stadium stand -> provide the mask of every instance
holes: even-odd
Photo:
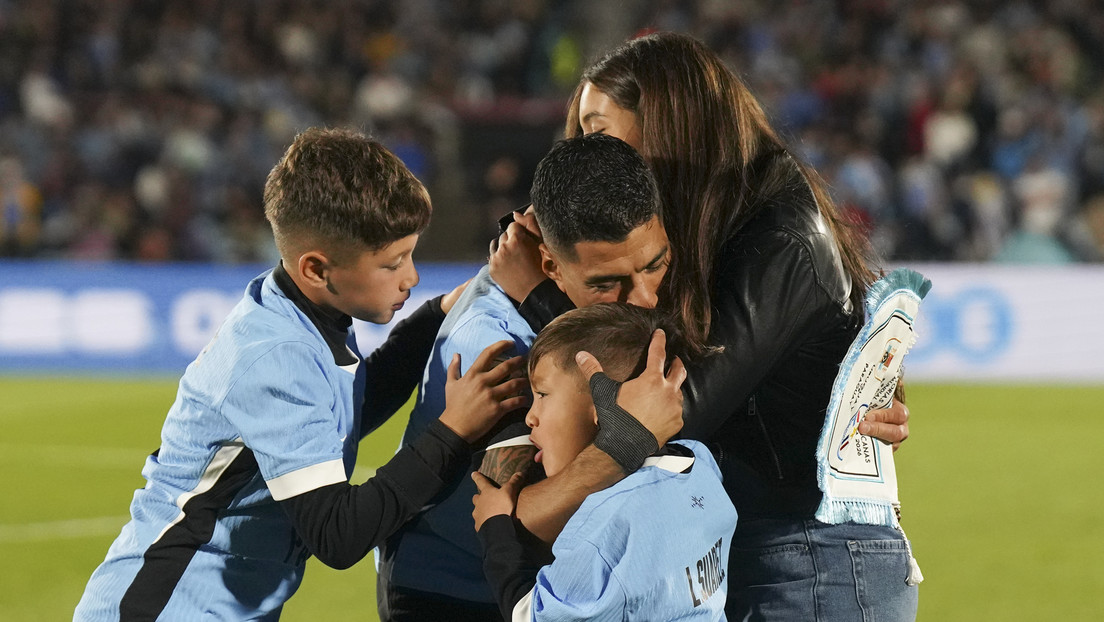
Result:
[[[1076,0],[1029,1],[749,0],[628,0],[616,3],[540,0],[259,0],[0,2],[0,256],[155,261],[274,262],[259,198],[268,168],[297,130],[312,124],[355,125],[376,133],[428,184],[436,202],[435,222],[419,252],[424,259],[468,260],[481,258],[497,215],[525,201],[532,167],[560,132],[566,99],[587,61],[627,37],[649,30],[680,30],[701,37],[743,76],[803,157],[820,170],[855,220],[867,227],[881,254],[888,259],[1057,263],[1104,260],[1104,42],[1104,14],[1095,2]]]

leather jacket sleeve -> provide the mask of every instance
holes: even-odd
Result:
[[[716,274],[713,321],[710,332],[710,345],[719,348],[719,352],[698,357],[687,364],[688,376],[683,386],[685,426],[681,434],[687,438],[710,439],[733,413],[743,409],[758,385],[780,365],[801,365],[801,360],[786,361],[814,328],[818,318],[837,313],[838,306],[819,281],[813,255],[818,251],[809,239],[792,230],[777,228],[758,233],[736,235],[723,249]]]

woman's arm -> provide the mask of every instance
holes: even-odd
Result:
[[[820,275],[816,267],[830,264],[823,258],[814,262],[817,253],[825,253],[830,244],[815,244],[783,229],[756,236],[752,245],[742,241],[727,250],[719,262],[714,297],[715,311],[709,344],[723,348],[718,354],[700,357],[687,364],[688,379],[682,388],[686,397],[684,438],[709,439],[731,414],[734,405],[744,404],[760,382],[795,349],[796,340],[814,337],[812,328],[826,317],[839,314],[839,299],[846,295],[843,284],[830,282],[832,275]],[[908,436],[908,411],[899,394],[889,408],[869,411],[859,431],[892,444],[895,451]]]
[[[698,440],[711,438],[736,409],[745,404],[758,385],[793,350],[798,339],[804,337],[810,325],[826,314],[837,313],[829,296],[817,281],[811,250],[798,236],[786,231],[769,231],[744,240],[735,240],[724,248],[718,262],[713,300],[714,310],[708,343],[719,351],[699,356],[687,364],[688,379],[684,386],[686,423],[681,436]]]

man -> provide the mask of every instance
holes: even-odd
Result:
[[[660,201],[654,178],[636,150],[618,139],[597,134],[557,143],[538,166],[531,193],[533,208],[544,238],[539,248],[543,271],[579,308],[601,302],[624,302],[647,308],[656,306],[656,293],[669,264],[668,238],[659,218]],[[471,499],[476,489],[466,476],[452,489],[434,499],[433,506],[380,546],[378,600],[381,621],[438,619],[461,620],[499,619],[498,606],[482,572],[481,548],[471,521]],[[442,324],[403,441],[404,447],[441,414],[446,366],[456,352],[466,362],[490,343],[505,339],[515,342],[515,354],[524,355],[536,336],[485,267],[473,280]],[[500,461],[494,470],[508,476],[517,470],[515,460],[528,461],[534,452],[528,447],[519,452],[498,452]],[[589,448],[581,454],[581,459],[609,460],[618,450]],[[615,472],[608,484],[624,476],[616,469],[604,469]],[[522,423],[522,439],[529,433]],[[667,441],[652,429],[659,442]]]

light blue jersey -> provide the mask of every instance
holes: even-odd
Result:
[[[675,441],[693,451],[693,457],[670,455],[649,458],[643,467],[608,489],[589,495],[567,524],[552,546],[555,561],[539,570],[533,590],[513,607],[513,621],[626,620],[724,620],[729,552],[737,519],[736,511],[723,487],[718,466],[705,446],[695,441]]]
[[[355,463],[360,432],[359,413],[363,399],[364,371],[359,354],[350,350],[352,364],[341,366],[318,330],[267,273],[254,279],[212,342],[186,370],[163,428],[160,449],[148,458],[142,473],[148,484],[133,494],[131,518],[90,580],[74,617],[78,620],[119,620],[121,610],[144,618],[171,620],[197,619],[201,612],[214,619],[277,619],[283,604],[300,585],[308,552],[278,501],[347,480]]]
[[[465,476],[452,488],[446,488],[436,504],[391,537],[381,549],[378,570],[391,585],[477,602],[494,603],[494,596],[483,575],[481,546],[474,530],[471,499],[477,490],[469,477]],[[429,422],[438,418],[445,408],[444,391],[447,369],[454,353],[461,354],[461,372],[465,373],[483,349],[497,341],[508,339],[515,343],[515,351],[510,355],[525,355],[536,335],[507,296],[491,278],[486,265],[475,277],[455,304],[441,325],[402,443],[407,446]]]

